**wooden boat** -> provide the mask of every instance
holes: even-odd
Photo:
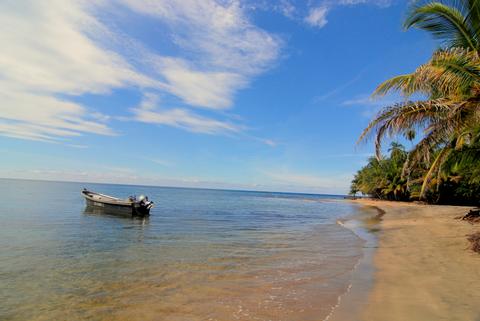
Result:
[[[153,202],[148,200],[148,197],[142,195],[137,198],[132,196],[127,199],[121,199],[114,197],[90,191],[85,189],[81,192],[86,201],[87,207],[91,207],[96,209],[100,209],[106,213],[113,214],[136,216],[148,216],[153,205]]]

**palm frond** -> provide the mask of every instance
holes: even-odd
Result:
[[[433,54],[432,58],[426,63],[417,68],[413,73],[394,77],[384,82],[378,86],[372,96],[383,96],[391,92],[398,92],[407,98],[417,93],[425,94],[431,98],[448,97],[452,99],[460,100],[480,90],[480,59],[476,53],[471,51],[459,48],[444,50],[439,50]]]
[[[420,192],[420,199],[425,198],[425,194],[428,188],[429,183],[430,184],[434,173],[440,171],[441,168],[444,162],[448,157],[452,151],[452,148],[449,146],[445,146],[440,152],[435,159],[427,173],[424,178],[424,179]],[[437,179],[436,185],[438,185],[438,181]]]
[[[417,77],[419,81],[429,83],[431,87],[435,88],[445,96],[453,98],[463,98],[472,94],[472,91],[480,88],[480,61],[477,54],[463,49],[455,48],[448,50],[440,50],[435,53],[430,61],[417,71]]]
[[[470,25],[470,29],[474,31],[477,40],[479,39],[480,23],[480,0],[462,0],[463,4],[463,6],[465,9],[466,14],[464,14],[465,18],[465,21]]]
[[[478,50],[478,42],[473,31],[467,23],[466,19],[461,11],[457,7],[451,6],[436,1],[427,3],[423,5],[414,5],[408,15],[404,25],[406,29],[413,27],[425,30],[429,32],[436,38],[442,41],[448,47],[456,47],[469,48],[472,50]]]
[[[452,107],[450,101],[443,99],[436,100],[412,102],[401,103],[384,109],[379,114],[362,133],[358,141],[359,142],[366,140],[371,135],[375,132],[375,146],[377,158],[381,158],[381,147],[383,139],[388,135],[391,136],[405,133],[414,128],[423,127],[427,127],[433,122],[435,122],[442,118],[442,116],[450,111]]]
[[[371,96],[377,97],[384,96],[389,93],[393,91],[402,92],[406,97],[416,92],[421,90],[425,91],[429,91],[429,88],[423,88],[420,86],[426,83],[419,83],[415,78],[415,73],[411,73],[413,74],[408,74],[397,76],[386,81],[379,85]]]

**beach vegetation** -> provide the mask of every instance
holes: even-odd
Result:
[[[413,4],[404,23],[406,29],[417,28],[427,31],[440,41],[441,47],[434,52],[429,60],[411,73],[394,77],[380,84],[372,95],[377,98],[392,93],[399,93],[404,100],[394,105],[383,108],[362,133],[359,142],[373,137],[375,145],[375,160],[370,159],[368,165],[359,171],[352,184],[360,188],[361,192],[375,197],[391,199],[391,194],[377,192],[384,189],[384,180],[368,179],[368,183],[363,182],[365,173],[374,174],[373,167],[378,166],[377,170],[398,170],[396,174],[388,173],[389,177],[396,177],[389,183],[405,185],[395,187],[400,198],[418,199],[435,203],[477,203],[480,199],[480,26],[480,1],[470,0],[460,1],[420,1]],[[403,163],[398,165],[391,154],[386,159],[382,154],[382,144],[387,137],[403,137],[411,141],[418,140],[411,150],[407,152],[403,151]],[[394,162],[398,167],[385,169],[385,162]],[[386,171],[378,176],[387,175]]]
[[[393,142],[389,150],[389,156],[380,158],[372,157],[369,159],[368,164],[359,171],[355,176],[351,186],[351,190],[355,190],[367,195],[386,200],[409,200],[409,194],[406,179],[402,177],[402,169],[407,157],[407,153],[402,145]]]

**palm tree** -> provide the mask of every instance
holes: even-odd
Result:
[[[421,66],[412,74],[396,77],[385,82],[378,87],[374,95],[379,96],[392,91],[400,91],[407,99],[417,92],[426,95],[429,99],[417,101],[407,101],[383,109],[364,131],[361,136],[360,141],[375,132],[376,157],[381,158],[381,144],[386,135],[404,135],[408,137],[413,129],[425,131],[423,137],[410,153],[404,168],[404,173],[407,174],[409,167],[413,166],[419,162],[426,162],[431,164],[423,182],[421,196],[424,196],[431,179],[438,172],[453,150],[459,149],[476,141],[474,132],[480,123],[480,58],[471,52],[461,49],[451,49],[436,52],[430,61],[426,64]]]
[[[407,156],[403,146],[393,142],[389,150],[390,154],[384,159],[380,160],[374,157],[370,158],[367,165],[358,172],[352,182],[351,190],[356,192],[360,191],[364,194],[372,195],[377,198],[393,200],[403,200],[408,199],[409,194],[407,189],[406,182],[401,176],[402,166]]]
[[[442,41],[443,48],[434,53],[431,59],[412,73],[395,77],[381,84],[374,93],[374,96],[381,96],[393,91],[399,91],[405,98],[404,102],[383,109],[364,131],[359,140],[363,140],[375,133],[376,157],[381,158],[381,144],[386,135],[403,135],[410,139],[413,131],[423,130],[425,134],[409,155],[404,167],[404,175],[408,175],[409,169],[422,161],[430,165],[423,180],[420,197],[424,197],[426,191],[435,175],[439,176],[443,165],[454,151],[478,141],[478,136],[474,135],[480,125],[480,60],[479,56],[480,42],[480,0],[464,0],[462,1],[452,1],[450,6],[440,2],[431,2],[413,5],[405,23],[406,28],[415,27],[429,31]],[[421,95],[427,99],[414,101],[410,100],[413,95]]]
[[[425,30],[429,32],[436,38],[440,40],[444,48],[462,48],[473,51],[477,51],[480,47],[480,1],[476,0],[452,0],[448,1],[417,1],[412,5],[410,10],[404,23],[406,29],[413,27]]]

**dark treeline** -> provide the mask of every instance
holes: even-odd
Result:
[[[404,97],[403,101],[393,106],[385,107],[368,126],[360,137],[361,141],[373,136],[375,140],[376,157],[370,159],[367,165],[358,172],[352,184],[352,193],[361,192],[378,198],[394,200],[422,200],[434,203],[469,204],[478,204],[480,197],[480,1],[474,0],[415,1],[409,10],[404,25],[406,29],[415,28],[427,31],[440,41],[440,46],[428,61],[409,74],[397,76],[380,84],[373,96],[381,96],[393,92],[399,93]],[[408,153],[401,145],[392,144],[388,156],[382,155],[382,142],[386,136],[403,137],[412,141],[418,136],[418,142]],[[415,101],[412,97],[422,97]]]
[[[409,175],[404,174],[404,166],[409,154],[405,150],[402,145],[393,143],[389,151],[389,155],[381,158],[371,157],[367,165],[357,172],[351,186],[351,194],[363,193],[379,199],[403,201],[418,200],[441,204],[453,204],[478,205],[480,201],[480,148],[474,149],[477,159],[471,159],[472,155],[463,151],[458,151],[442,166],[441,170],[428,184],[425,195],[421,198],[421,192],[425,176],[429,167],[428,163],[417,163],[416,167],[410,169]]]

